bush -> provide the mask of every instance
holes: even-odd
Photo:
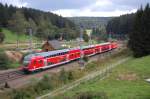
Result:
[[[73,73],[70,71],[65,71],[64,68],[60,71],[59,78],[59,80],[65,84],[65,83],[74,79]]]
[[[21,91],[13,90],[12,95],[12,99],[33,99],[30,97],[32,97],[30,93],[26,91]]]
[[[88,56],[84,56],[83,59],[86,63],[87,62],[89,61],[89,57]]]
[[[68,97],[64,96],[63,99],[108,99],[108,95],[107,97],[106,93],[102,92],[83,92],[79,93],[76,93],[76,95],[72,97]]]
[[[10,61],[4,52],[0,52],[0,69],[8,69],[10,64]]]
[[[0,43],[2,43],[4,41],[5,37],[5,36],[1,29],[0,30]]]
[[[79,95],[77,95],[76,99],[108,99],[107,95],[105,94],[107,93],[101,92],[84,92],[80,93]]]
[[[69,80],[73,80],[74,78],[73,74],[70,70],[68,73],[67,71],[68,79]]]
[[[50,80],[50,76],[49,78],[46,74],[42,79],[42,80],[37,83],[34,87],[35,92],[38,94],[44,91],[52,89],[51,81]]]
[[[60,72],[59,78],[61,82],[62,81],[64,83],[66,83],[68,79],[68,77],[66,71],[65,72],[64,67]]]

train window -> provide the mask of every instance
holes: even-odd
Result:
[[[40,65],[42,63],[44,62],[41,60],[39,60]]]
[[[34,60],[33,62],[34,66],[36,64],[36,60]]]
[[[53,63],[52,62],[48,62],[48,65],[52,65]]]

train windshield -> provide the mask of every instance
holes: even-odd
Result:
[[[25,66],[29,66],[28,65],[31,59],[34,55],[35,54],[32,54],[25,56],[23,62],[24,67]]]
[[[24,57],[24,61],[30,61],[31,59],[31,58],[35,55],[32,54],[28,55]]]

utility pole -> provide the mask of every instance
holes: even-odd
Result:
[[[80,44],[79,42],[80,47],[80,51],[81,51],[79,64],[81,67],[82,70],[84,68],[84,64],[85,64],[83,59],[84,53],[82,51],[83,46],[82,48],[83,35],[83,26],[81,24],[80,31]]]
[[[27,31],[29,34],[29,47],[31,53],[32,51],[32,29],[33,28],[29,27],[28,26]]]

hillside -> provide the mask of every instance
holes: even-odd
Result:
[[[77,87],[67,92],[61,96],[60,96],[56,99],[65,99],[61,97],[63,96],[67,97],[76,97],[79,93],[83,95],[80,96],[85,96],[90,93],[98,93],[102,95],[104,97],[101,99],[150,99],[150,94],[149,96],[150,88],[150,84],[145,81],[145,79],[150,77],[149,72],[150,74],[150,56],[145,56],[147,57],[137,58],[132,58],[125,63],[121,65],[112,71],[112,73],[109,77],[104,80],[103,81],[99,79],[99,77],[96,78],[88,82],[81,84]],[[94,97],[89,99],[100,99]],[[71,98],[66,98],[69,99],[73,99]],[[75,99],[77,98],[73,98]]]
[[[55,39],[55,37],[60,37],[61,33],[63,33],[63,38],[69,40],[67,39],[72,39],[78,37],[78,36],[75,24],[69,20],[58,15],[54,14],[50,12],[43,11],[36,9],[30,8],[26,8],[24,7],[20,8],[10,5],[5,5],[1,3],[0,4],[0,28],[6,28],[14,32],[14,33],[25,34],[30,31],[28,29],[33,30],[31,31],[35,33],[33,35],[39,38],[44,39],[50,38],[51,39]]]
[[[16,43],[17,38],[17,34],[12,32],[11,31],[7,29],[3,29],[3,32],[5,36],[4,43]],[[28,35],[22,34],[20,35],[19,36],[19,42],[24,43],[29,42],[29,38],[30,38]],[[38,41],[39,39],[35,37],[33,37],[33,41]]]
[[[100,27],[101,26],[107,25],[107,22],[113,18],[111,17],[66,17],[77,25],[80,26],[81,26],[81,25],[86,28]]]

